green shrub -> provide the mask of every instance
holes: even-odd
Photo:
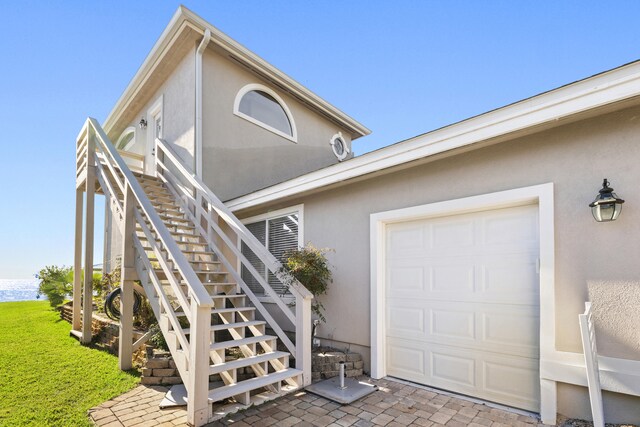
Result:
[[[40,279],[39,290],[39,294],[44,294],[47,298],[51,307],[56,307],[62,304],[67,296],[71,294],[73,290],[73,270],[69,267],[47,266],[39,271],[36,277]]]
[[[281,270],[296,279],[312,293],[315,297],[312,304],[312,310],[318,317],[321,321],[326,322],[324,315],[324,307],[321,302],[317,299],[317,296],[326,294],[328,286],[332,281],[332,274],[325,254],[333,250],[325,248],[317,248],[310,243],[304,247],[295,250],[287,251],[283,256],[283,266]],[[285,279],[284,284],[290,286],[293,281],[292,279]]]
[[[73,292],[74,271],[71,267],[47,266],[40,270],[36,277],[40,280],[39,289],[39,293],[46,295],[51,307],[56,307],[62,304],[66,298],[71,296]],[[100,295],[102,274],[94,271],[92,281],[92,287],[94,294],[97,293]],[[82,280],[84,280],[84,275],[82,271]]]

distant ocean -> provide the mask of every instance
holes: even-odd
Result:
[[[26,279],[16,280],[0,279],[0,302],[17,301],[36,300],[38,292],[38,279]],[[45,299],[44,294],[39,299]]]

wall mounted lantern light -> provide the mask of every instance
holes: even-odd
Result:
[[[142,129],[146,129],[147,127],[147,120],[143,117],[142,117],[139,123],[139,127]]]
[[[604,222],[613,221],[617,219],[622,209],[622,205],[625,201],[617,196],[609,186],[609,181],[605,178],[603,181],[603,188],[599,190],[599,193],[590,205],[594,219],[598,222]]]

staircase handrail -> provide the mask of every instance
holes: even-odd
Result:
[[[207,199],[210,204],[239,237],[252,251],[269,270],[280,280],[286,283],[293,294],[306,300],[312,300],[314,295],[296,279],[292,277],[286,277],[282,271],[282,265],[250,231],[232,213],[228,208],[204,183],[200,178],[189,172],[183,164],[176,152],[164,141],[160,138],[156,138],[156,144],[170,160],[184,178]]]
[[[151,224],[154,231],[157,235],[175,266],[188,285],[192,297],[199,307],[214,307],[213,300],[191,267],[188,261],[180,249],[166,226],[159,216],[143,189],[96,119],[89,117],[84,126],[93,128],[96,138],[105,154],[115,163],[122,174],[126,183],[130,188],[139,206]],[[166,274],[173,274],[169,270]],[[189,311],[185,308],[185,313]]]

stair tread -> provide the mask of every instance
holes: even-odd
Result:
[[[212,295],[211,298],[214,299],[218,299],[237,298],[246,298],[246,295],[242,294],[222,294],[220,295]]]
[[[183,245],[204,246],[208,246],[208,243],[200,242],[177,241],[174,242],[178,245]],[[146,236],[138,236],[140,239],[146,241]],[[144,249],[151,248],[150,246],[142,244]],[[183,253],[188,252],[183,250]]]
[[[265,325],[267,322],[260,320],[255,320],[251,321],[223,324],[215,325],[210,326],[212,331],[219,331],[243,327],[256,326]],[[183,331],[186,335],[190,334],[190,328],[184,328]]]
[[[214,253],[210,251],[192,250],[184,250],[183,253],[195,254],[208,255],[215,256],[215,253]]]
[[[226,272],[210,270],[194,269],[193,270],[194,272],[198,274],[210,274],[227,275],[230,273]],[[165,272],[161,269],[154,269],[154,271],[159,272]],[[180,270],[174,269],[173,268],[172,273],[178,273],[179,271]]]
[[[235,347],[263,342],[273,340],[277,338],[276,336],[268,335],[261,335],[259,336],[254,336],[240,339],[236,339],[227,341],[217,342],[210,345],[210,350],[220,350]]]
[[[188,261],[192,263],[207,264],[221,264],[221,262],[219,261],[198,260],[190,260]],[[149,261],[156,262],[158,261],[158,258],[154,257],[148,257]],[[223,272],[227,274],[229,273],[225,272]],[[205,271],[209,271],[207,270],[202,270]],[[173,270],[176,271],[178,270]]]
[[[200,234],[192,233],[187,233],[179,231],[175,231],[169,230],[173,234],[188,236],[200,237]],[[188,227],[191,229],[195,230],[195,227],[189,225],[183,226],[179,225],[175,225],[169,224],[170,225],[165,224],[166,228],[175,227],[181,227],[179,228]],[[136,222],[136,229],[139,230],[142,228],[140,224]],[[149,222],[146,223],[149,224]]]
[[[218,373],[234,369],[242,368],[260,363],[266,362],[283,357],[289,356],[289,353],[280,351],[275,351],[273,352],[265,353],[249,357],[241,358],[214,365],[210,365],[210,375],[218,374]]]
[[[233,384],[223,386],[209,391],[209,401],[214,402],[250,391],[255,389],[264,387],[302,374],[302,371],[294,368],[289,368],[276,372],[263,376],[253,378]]]
[[[202,284],[206,286],[235,286],[238,284],[234,282],[203,282]],[[170,284],[169,280],[165,279],[160,279],[160,283],[163,285],[168,285]],[[179,285],[183,286],[187,286],[189,285],[185,282],[181,281],[180,280]]]
[[[182,222],[186,222],[190,224],[191,224],[191,221],[189,219],[185,218],[174,217],[161,214],[159,214],[160,218],[164,220],[178,221]]]
[[[255,307],[232,307],[234,308],[212,309],[211,310],[211,314],[215,314],[228,313],[237,312],[256,311]],[[182,311],[176,311],[173,313],[177,316],[185,316],[185,313]]]
[[[235,328],[244,327],[257,326],[266,325],[266,321],[258,320],[252,320],[254,321],[239,322],[226,324],[214,325],[210,326],[212,331],[219,331],[231,329]]]

